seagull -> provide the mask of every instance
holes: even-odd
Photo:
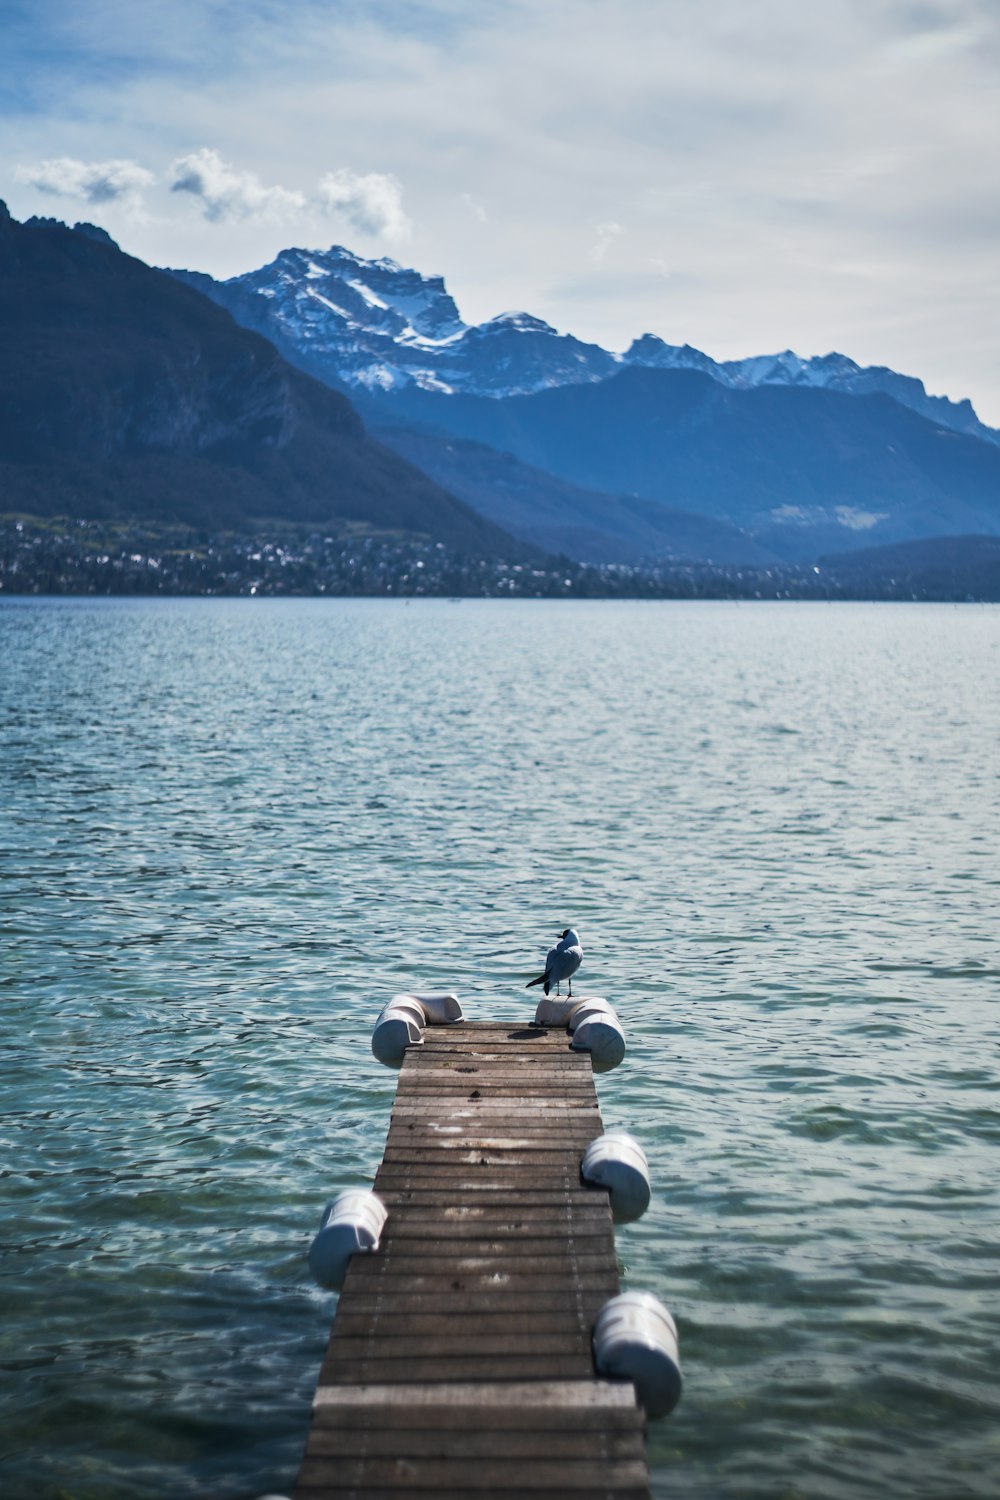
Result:
[[[572,976],[577,970],[582,962],[583,952],[577,932],[570,928],[561,933],[559,943],[548,952],[545,964],[545,971],[525,987],[530,988],[540,984],[544,984],[544,995],[548,995],[552,985],[556,986],[558,994],[560,984],[564,979],[569,981],[569,995],[572,996]]]

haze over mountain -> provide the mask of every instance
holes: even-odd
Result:
[[[233,527],[263,520],[353,526],[427,537],[482,555],[511,555],[525,550],[372,437],[347,399],[286,363],[272,345],[180,282],[122,253],[103,232],[82,224],[74,231],[55,221],[14,222],[4,207],[0,213],[0,317],[5,332],[0,353],[0,510],[44,516],[162,520]]]
[[[630,495],[615,495],[586,488],[519,461],[514,454],[427,428],[379,427],[380,439],[481,513],[524,541],[547,551],[591,563],[658,563],[703,561],[719,566],[764,566],[778,561],[777,555],[740,529],[725,522]]]
[[[559,388],[501,401],[409,389],[382,400],[404,419],[484,443],[575,484],[639,496],[716,519],[743,530],[760,546],[790,561],[813,560],[820,552],[949,534],[1000,533],[1000,448],[932,424],[883,394],[856,397],[826,390],[764,386],[749,390],[729,389],[698,371],[629,369],[604,382]]]
[[[698,350],[644,335],[622,356],[564,335],[525,313],[509,313],[472,328],[464,323],[442,279],[335,247],[325,252],[290,249],[259,270],[221,283],[196,273],[174,272],[271,338],[294,363],[351,394],[373,429],[478,510],[522,535],[583,558],[685,557],[753,563],[774,559],[811,561],[821,552],[944,535],[1000,532],[1000,435],[980,422],[969,402],[928,396],[921,381],[881,367],[862,368],[842,353],[805,360],[791,353],[718,363]]]

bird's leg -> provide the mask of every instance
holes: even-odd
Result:
[[[572,981],[570,977],[568,984],[568,997],[572,999]]]

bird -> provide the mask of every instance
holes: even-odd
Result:
[[[577,932],[569,927],[560,934],[560,942],[547,953],[544,972],[527,984],[526,989],[540,984],[544,985],[544,993],[547,997],[551,987],[555,984],[558,993],[562,980],[569,980],[569,996],[572,997],[572,976],[577,970],[582,962],[583,952]]]

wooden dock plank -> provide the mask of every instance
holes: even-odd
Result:
[[[509,1436],[504,1430],[470,1431],[458,1429],[392,1428],[370,1431],[347,1428],[325,1427],[316,1433],[311,1449],[313,1457],[365,1458],[370,1456],[434,1458],[440,1460],[459,1458],[502,1459],[509,1457]],[[642,1431],[589,1430],[569,1432],[546,1431],[525,1433],[518,1443],[519,1457],[523,1459],[545,1458],[552,1459],[599,1460],[605,1458],[641,1460],[643,1455]]]
[[[469,1461],[429,1458],[389,1458],[373,1456],[359,1460],[309,1457],[304,1461],[300,1483],[312,1487],[333,1486],[334,1492],[358,1488],[367,1484],[409,1491],[420,1489],[433,1496],[447,1494],[451,1490],[457,1464],[463,1464],[463,1487],[475,1487],[482,1494],[503,1491],[521,1494],[526,1487],[580,1495],[605,1493],[607,1489],[641,1485],[646,1476],[644,1460],[607,1458],[602,1462],[591,1459],[497,1458],[487,1462],[477,1459]]]
[[[599,1379],[594,1374],[589,1336],[600,1306],[620,1289],[608,1193],[581,1183],[579,1165],[584,1149],[603,1130],[588,1056],[572,1052],[565,1033],[496,1023],[426,1029],[424,1045],[409,1050],[400,1073],[384,1155],[374,1185],[390,1212],[378,1252],[351,1260],[320,1376],[308,1446],[295,1492],[297,1500],[491,1500],[649,1500],[643,1417],[631,1386]]]

